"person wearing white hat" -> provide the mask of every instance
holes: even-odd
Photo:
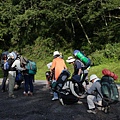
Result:
[[[88,108],[87,112],[90,113],[96,114],[96,110],[94,109],[96,109],[96,105],[102,106],[102,97],[101,88],[100,79],[96,76],[98,75],[92,74],[90,77],[90,82],[92,82],[92,83],[91,87],[87,90],[87,102],[89,110]]]
[[[78,83],[79,87],[80,91],[79,89],[80,94],[84,94],[85,90],[82,84],[83,83],[83,79],[82,81],[84,73],[82,67],[83,69],[84,65],[79,59],[75,58],[74,58],[71,56],[70,55],[66,61],[67,63],[72,64],[73,64],[74,68],[74,72],[72,76],[72,79],[73,81]]]
[[[17,70],[21,71],[25,69],[21,67],[20,64],[20,60],[18,57],[16,60],[16,57],[13,53],[12,51],[9,55],[11,57],[13,57],[11,58],[15,60],[14,61],[11,66],[9,72],[8,79],[9,77],[9,83],[8,88],[9,86],[8,93],[10,98],[15,98],[17,97],[13,94],[14,88],[15,83],[16,73]]]
[[[67,63],[71,63],[75,62],[75,58],[74,58],[71,56],[70,55],[66,61]]]
[[[59,51],[54,51],[53,56],[54,58],[52,62],[52,67],[51,65],[50,71],[53,72],[54,70],[54,78],[53,78],[56,82],[58,78],[61,73],[64,69],[67,69],[66,65],[64,61],[60,56],[60,55]],[[56,92],[54,92],[54,96],[53,96],[52,100],[57,100],[58,98],[58,96]]]

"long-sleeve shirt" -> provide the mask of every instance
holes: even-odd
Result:
[[[63,59],[58,57],[54,59],[53,59],[51,68],[49,69],[54,70],[55,68],[55,74],[54,72],[55,76],[55,80],[57,80],[62,71],[62,70],[67,69],[66,65]]]
[[[16,59],[13,63],[11,67],[12,70],[12,68],[16,68],[16,70],[15,70],[13,70],[11,71],[10,69],[9,73],[10,74],[15,77],[16,77],[16,71],[17,70],[23,71],[21,70],[23,70],[25,69],[21,67],[20,64],[20,60],[18,59]]]
[[[16,70],[20,70],[20,71],[24,70],[20,65],[20,60],[18,59],[16,59],[13,63],[11,67],[14,68],[15,66]]]
[[[94,93],[95,90],[97,93],[97,99],[100,100],[102,99],[101,86],[100,82],[97,81],[100,79],[96,79],[92,84],[91,86],[87,91],[88,94],[90,94]]]

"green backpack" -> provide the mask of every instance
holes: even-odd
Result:
[[[29,59],[26,65],[26,69],[28,70],[28,74],[35,75],[37,71],[37,66],[35,62],[30,60]]]
[[[118,89],[115,83],[113,78],[109,76],[103,76],[101,79],[100,84],[101,82],[101,91],[104,99],[106,99],[109,103],[109,104],[118,102],[119,100],[119,94]]]

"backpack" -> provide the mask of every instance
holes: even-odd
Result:
[[[16,76],[15,80],[16,82],[21,81],[23,81],[24,78],[22,72],[18,70],[16,73]]]
[[[51,86],[53,91],[60,93],[59,92],[61,91],[64,84],[70,76],[70,72],[69,71],[65,69],[65,70],[62,71],[56,82],[53,82]]]
[[[13,59],[9,58],[4,64],[4,70],[8,70],[9,71],[14,61]]]
[[[35,62],[30,60],[29,59],[26,65],[26,68],[28,72],[28,74],[35,75],[37,71],[37,66]]]
[[[107,104],[110,104],[115,103],[119,101],[119,94],[118,89],[115,83],[113,78],[109,76],[103,76],[101,79],[100,84],[101,82],[101,90],[103,97],[104,101],[103,100],[103,104],[104,106],[107,102]],[[105,104],[105,100],[106,102]]]
[[[83,53],[78,50],[75,50],[73,53],[74,56],[84,63],[85,67],[83,68],[86,69],[91,65],[91,61],[90,58],[86,57]]]
[[[118,78],[118,76],[114,73],[107,69],[103,69],[102,71],[103,75],[106,75],[111,77],[115,80],[119,79]]]
[[[61,90],[59,96],[60,100],[59,98],[60,101],[60,103],[62,98],[63,104],[70,105],[78,102],[79,100],[79,98],[74,95],[71,90],[72,89],[73,89],[75,93],[79,95],[79,91],[78,88],[79,90],[78,84],[72,82],[72,80],[67,80],[69,81],[66,81],[64,85],[65,85],[65,84],[69,87],[65,89],[61,88],[63,89]],[[74,86],[74,88],[70,88],[70,86],[71,82]]]

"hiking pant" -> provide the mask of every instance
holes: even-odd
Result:
[[[94,109],[95,107],[94,101],[95,102],[97,102],[96,97],[93,95],[88,95],[87,98],[87,102],[89,110],[90,109]]]
[[[14,87],[15,83],[16,71],[9,71],[9,77],[8,75],[9,81],[9,91],[8,89],[9,96],[13,95]]]
[[[34,93],[33,92],[33,87],[34,75],[24,75],[25,85],[25,91],[27,94],[30,89],[30,92]]]
[[[96,96],[92,95],[88,95],[87,98],[88,108],[90,109],[94,109],[95,108],[95,104],[101,106],[102,106],[102,99],[99,99],[99,102],[98,99],[97,100]]]
[[[53,95],[54,98],[58,98],[58,93],[56,92],[54,92]]]

